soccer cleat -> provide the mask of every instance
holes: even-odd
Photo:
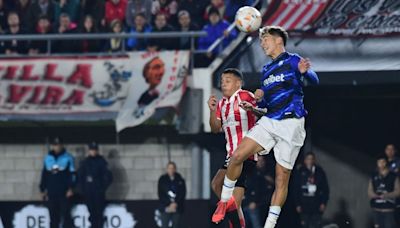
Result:
[[[212,217],[212,222],[217,223],[217,224],[223,220],[225,216],[227,208],[227,204],[229,203],[225,202],[219,201],[217,205],[217,207]]]
[[[237,206],[235,200],[235,199],[233,196],[228,200],[227,205],[227,212],[233,211],[237,210]]]

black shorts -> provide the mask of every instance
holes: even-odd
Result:
[[[237,181],[235,185],[235,187],[242,187],[246,189],[247,187],[247,180],[250,175],[252,175],[255,169],[256,165],[256,161],[252,160],[245,160],[243,164],[243,168],[240,176]],[[229,158],[227,158],[224,163],[221,169],[227,169],[229,162]]]

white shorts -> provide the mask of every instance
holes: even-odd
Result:
[[[280,120],[276,120],[263,116],[247,134],[246,137],[251,138],[264,148],[264,151],[259,152],[258,154],[263,155],[268,154],[273,147],[274,149],[274,155],[277,163],[286,168],[291,170],[294,166],[300,150],[304,143],[306,135],[304,127],[304,117],[299,119],[295,118],[291,118]]]

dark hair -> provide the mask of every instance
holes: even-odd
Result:
[[[208,16],[210,16],[212,14],[216,14],[220,17],[221,17],[220,13],[218,9],[214,7],[211,7],[208,11]]]
[[[279,26],[266,26],[262,28],[261,28],[259,32],[259,34],[260,38],[267,34],[269,34],[275,36],[281,37],[283,41],[285,47],[287,42],[287,41],[289,37],[287,31],[283,28]]]
[[[224,70],[223,73],[224,74],[232,74],[237,77],[241,80],[243,80],[243,75],[241,71],[239,69],[235,68],[228,68]]]
[[[145,19],[146,19],[146,15],[142,12],[138,12],[140,13],[136,13],[134,17],[135,18],[139,16]]]
[[[172,161],[170,161],[167,163],[167,167],[170,165],[174,166],[175,169],[177,169],[176,163]]]
[[[386,155],[384,154],[380,154],[376,157],[376,161],[381,160],[386,160],[384,161],[388,162],[388,159]]]
[[[317,158],[316,157],[315,153],[314,153],[310,151],[311,152],[307,152],[304,156],[305,159],[307,156],[312,156],[313,158]]]

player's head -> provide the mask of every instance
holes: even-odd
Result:
[[[311,169],[310,168],[314,166],[316,161],[315,154],[312,152],[308,152],[304,157],[304,164],[307,168]]]
[[[221,89],[224,97],[228,97],[232,96],[235,92],[241,88],[242,84],[243,76],[240,70],[239,70],[235,68],[228,68],[223,71],[221,78]]]
[[[395,157],[396,153],[396,149],[394,145],[395,144],[388,144],[387,146],[386,144],[385,150],[385,154],[387,157],[387,158],[391,159]]]
[[[377,158],[376,160],[377,168],[380,170],[387,168],[388,162],[387,158],[385,154],[380,154]]]
[[[176,163],[171,161],[169,162],[168,163],[166,169],[168,175],[170,176],[174,176],[176,172],[177,166],[176,168]]]
[[[154,88],[161,83],[162,78],[165,72],[165,65],[163,61],[158,57],[155,57],[147,63],[145,65],[143,69],[143,76],[148,84],[150,85],[150,88]]]
[[[276,26],[266,26],[262,28],[261,28],[259,32],[259,34],[261,45],[264,50],[265,54],[273,58],[277,57],[277,56],[285,50],[286,43],[288,39],[288,33],[282,27]]]

